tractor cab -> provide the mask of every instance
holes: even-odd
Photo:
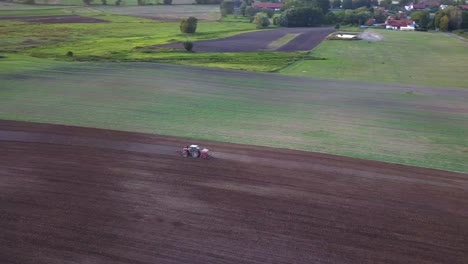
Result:
[[[183,156],[187,157],[190,156],[196,158],[200,157],[201,154],[200,149],[198,145],[191,145],[189,146],[184,148],[183,153],[182,151]]]
[[[209,150],[207,148],[203,148],[201,151],[200,148],[198,145],[193,144],[189,146],[188,145],[183,148],[182,155],[185,157],[190,157],[188,156],[195,158],[200,158],[200,157],[204,159],[208,158],[210,156],[208,153]]]

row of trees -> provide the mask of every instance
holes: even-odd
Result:
[[[378,6],[379,4],[378,0],[371,0],[373,1],[365,0],[342,0],[344,1],[338,0],[334,0],[333,3],[334,8],[340,8],[340,4],[342,9],[355,9],[363,7],[371,8],[369,7],[373,6]]]
[[[359,25],[363,24],[370,18],[375,18],[376,22],[380,23],[384,22],[387,16],[381,9],[375,8],[367,8],[370,2],[369,0],[349,0],[351,5],[360,8],[340,11],[338,12],[330,12],[331,5],[338,4],[328,0],[286,0],[281,9],[281,14],[273,19],[273,24],[285,27],[306,27],[319,26],[325,24],[332,25],[337,23],[348,24],[355,24]],[[274,14],[273,9],[262,9],[251,6],[251,0],[245,0],[240,8],[241,14],[250,18],[250,22],[259,21],[256,14],[263,13],[267,18],[272,18]],[[233,13],[234,8],[230,0],[224,0],[220,6],[222,15]],[[260,27],[266,23],[261,23],[256,26]],[[339,1],[340,6],[342,1]]]
[[[295,7],[289,8],[282,12],[279,18],[278,24],[283,27],[308,27],[319,26],[324,23],[324,18],[323,11],[321,8],[314,6],[306,6],[302,7]]]
[[[327,13],[328,11],[329,13],[330,5],[330,1],[328,0],[286,0],[286,1],[280,10],[284,11],[291,8],[309,8],[313,7],[314,8],[318,8],[322,10],[322,15]]]
[[[361,7],[357,9],[349,9],[338,12],[330,16],[329,20],[333,23],[345,24],[350,25],[362,25],[366,23],[370,18],[374,18],[377,23],[382,23],[386,20],[387,16],[382,10],[378,9],[369,8]]]
[[[463,11],[458,8],[454,6],[449,6],[444,9],[436,12],[433,19],[430,18],[430,14],[426,11],[420,11],[412,13],[411,18],[423,27],[431,29],[438,29],[442,31],[449,31],[456,30],[461,28],[468,29],[468,11]]]
[[[376,23],[383,23],[388,16],[380,9],[376,9],[364,7],[361,7],[357,9],[352,9],[344,10],[336,12],[328,12],[324,14],[316,13],[312,14],[317,18],[314,21],[313,25],[320,25],[324,24],[329,25],[339,24],[352,25],[362,25],[366,23],[370,18],[374,18]],[[307,26],[306,24],[302,26]]]
[[[326,24],[332,25],[337,23],[352,24],[363,24],[370,18],[374,17],[379,22],[384,22],[386,18],[381,9],[369,9],[365,7],[361,7],[355,10],[345,10],[336,13],[330,12],[331,4],[329,0],[287,0],[281,8],[281,14],[273,18],[273,24],[285,27],[311,27]],[[260,17],[272,18],[274,14],[273,9],[261,9],[257,7],[252,7],[250,2],[245,2],[240,6],[240,11],[243,16],[249,17],[251,22],[256,22],[258,27],[261,27],[267,23],[258,23]],[[228,1],[224,1],[220,6],[222,15],[231,14],[234,8]],[[353,1],[359,5],[358,0]],[[257,14],[262,13],[262,15]]]
[[[287,0],[282,7],[282,12],[279,16],[273,17],[275,13],[274,10],[267,8],[260,8],[252,6],[252,0],[244,0],[240,8],[240,13],[244,16],[249,17],[251,22],[255,22],[258,28],[263,28],[269,26],[270,22],[269,19],[273,18],[273,24],[288,27],[305,27],[318,26],[324,23],[325,14],[329,13],[330,5],[330,0]],[[232,13],[234,8],[231,8],[230,0],[224,0],[220,6],[222,15],[226,15]]]
[[[432,17],[429,11],[424,10],[420,11],[414,11],[410,13],[411,19],[417,23],[420,28],[425,29],[439,29],[442,31],[450,31],[462,28],[468,28],[468,11],[463,11],[459,8],[455,6],[449,6],[444,9],[437,11]],[[362,25],[371,18],[375,18],[375,23],[384,23],[388,15],[388,14],[378,8],[370,8],[362,7],[354,10],[350,9],[337,12],[334,15],[328,14],[329,19],[325,19],[330,23],[333,22],[344,24],[353,24]],[[405,13],[400,14],[398,13],[393,16],[397,19],[401,19],[407,16]]]
[[[454,6],[449,6],[444,9],[437,12],[434,17],[433,24],[434,28],[438,28],[442,31],[454,30],[459,29],[462,25],[463,19],[463,15],[462,17],[463,12],[458,8]],[[468,21],[465,21],[465,23],[468,22]]]

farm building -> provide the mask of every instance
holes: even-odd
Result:
[[[408,27],[413,27],[414,23],[412,20],[406,19],[396,19],[392,17],[388,17],[385,23],[387,29],[401,29],[402,27],[406,29]]]

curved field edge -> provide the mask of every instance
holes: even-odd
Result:
[[[326,60],[302,61],[297,62],[281,70],[282,74],[298,76],[307,76],[317,78],[339,80],[351,80],[390,83],[401,83],[419,85],[447,87],[459,87],[468,88],[468,83],[466,79],[466,70],[468,54],[468,42],[459,39],[454,36],[438,32],[408,32],[376,29],[372,31],[383,36],[385,40],[376,42],[362,41],[327,40],[311,51],[311,56],[326,58]]]
[[[414,86],[402,86],[353,82],[323,81],[298,77],[194,67],[146,63],[70,63],[35,59],[22,62],[18,58],[16,71],[0,71],[0,78],[3,84],[0,90],[0,119],[40,122],[150,133],[218,141],[304,150],[455,171],[468,172],[466,161],[468,155],[468,108],[465,101],[468,91],[461,89],[430,88]],[[15,58],[0,59],[0,69],[15,68]]]
[[[55,263],[81,262],[107,264],[132,264],[221,263],[225,264],[292,263],[341,263],[345,260],[360,260],[346,263],[438,263],[465,264],[468,248],[462,246],[468,234],[468,178],[461,174],[309,153],[240,145],[200,142],[214,150],[215,159],[197,160],[178,157],[173,151],[188,143],[186,139],[72,127],[26,124],[0,121],[0,147],[5,154],[0,160],[1,177],[0,194],[1,205],[0,232],[2,236],[2,263],[49,263],[53,257]]]

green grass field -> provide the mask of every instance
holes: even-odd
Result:
[[[257,30],[254,24],[248,22],[246,18],[240,19],[229,18],[222,21],[199,21],[196,33],[187,35],[180,32],[179,22],[164,22],[141,18],[113,14],[92,8],[81,8],[77,8],[0,11],[0,16],[60,15],[69,14],[74,14],[107,20],[112,23],[80,24],[50,24],[28,23],[18,21],[4,20],[0,26],[0,34],[9,37],[0,39],[0,54],[18,53],[39,58],[49,58],[68,61],[136,61],[159,62],[194,65],[208,65],[214,67],[260,71],[275,71],[305,57],[306,52],[282,53],[274,52],[230,53],[211,52],[207,53],[198,52],[192,53],[168,50],[156,50],[147,48],[154,45],[176,42],[191,41],[221,38],[245,32]],[[69,50],[74,53],[73,57],[66,56]],[[181,11],[186,10],[178,6],[176,9]],[[206,10],[205,6],[200,10]]]
[[[450,87],[468,87],[466,67],[468,63],[468,43],[442,33],[418,32],[407,32],[384,30],[375,30],[385,37],[384,41],[378,42],[329,40],[324,42],[311,52],[311,56],[326,58],[328,60],[304,61],[297,62],[282,70],[282,74],[301,76],[309,76],[317,78],[341,80],[358,80],[374,82],[397,83]]]
[[[9,58],[0,59],[0,77],[2,84],[0,91],[0,119],[32,121],[145,132],[230,142],[252,144],[314,151],[435,168],[468,172],[468,109],[466,103],[468,91],[461,89],[446,89],[371,85],[363,83],[349,83],[322,81],[277,75],[195,68],[157,64],[133,63],[117,64],[78,62],[71,63],[14,56]]]

